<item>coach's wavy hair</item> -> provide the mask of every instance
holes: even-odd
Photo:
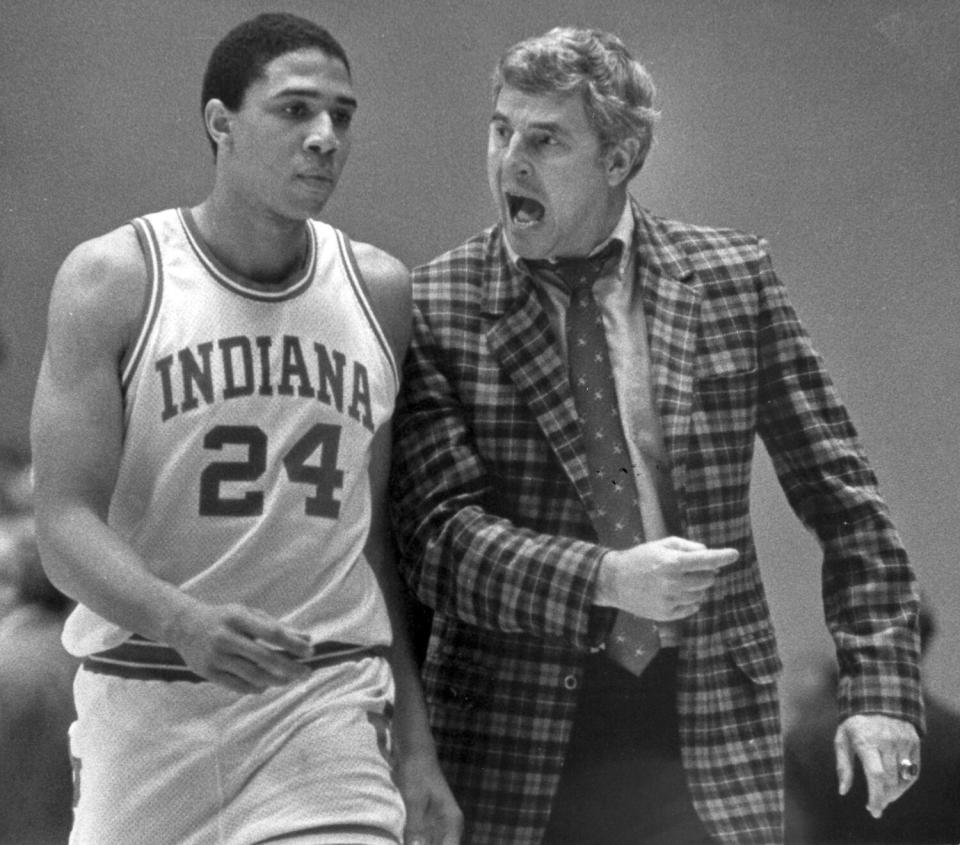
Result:
[[[654,125],[660,113],[652,106],[656,91],[652,78],[644,66],[634,58],[616,35],[594,29],[572,27],[556,27],[545,34],[516,43],[500,58],[493,75],[493,96],[495,100],[505,85],[530,94],[582,94],[588,120],[605,148],[632,137],[641,143],[630,173],[631,178],[641,168],[652,144]]]
[[[278,57],[302,49],[315,48],[329,56],[342,62],[349,76],[350,66],[345,50],[329,31],[312,21],[289,13],[263,13],[236,26],[225,35],[212,51],[203,79],[201,95],[201,113],[211,99],[220,99],[229,111],[236,111],[242,106],[245,95],[251,84],[263,76],[266,65]],[[216,143],[210,138],[215,157],[217,152]]]

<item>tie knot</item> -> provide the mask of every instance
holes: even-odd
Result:
[[[560,280],[568,291],[572,293],[583,288],[590,288],[598,278],[607,273],[619,262],[623,243],[618,239],[613,239],[600,251],[589,256],[561,257],[555,261],[539,260],[527,260],[527,266],[534,272],[545,272]]]

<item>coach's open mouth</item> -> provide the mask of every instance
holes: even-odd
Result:
[[[505,196],[510,218],[514,223],[521,226],[532,225],[543,219],[545,212],[544,205],[531,197],[506,192]]]

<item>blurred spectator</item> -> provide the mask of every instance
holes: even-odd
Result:
[[[826,660],[820,668],[820,684],[797,704],[797,721],[785,739],[787,812],[787,845],[945,845],[960,844],[960,714],[925,690],[927,732],[921,743],[921,768],[918,780],[906,794],[886,809],[881,819],[875,820],[864,810],[867,802],[865,781],[859,768],[852,790],[844,797],[839,796],[834,763],[833,738],[837,727],[836,688],[836,668]],[[925,655],[935,632],[935,620],[925,597],[922,597],[920,618],[922,650]]]
[[[34,535],[31,474],[28,459],[17,451],[8,447],[0,447],[0,618],[11,605],[36,604],[55,613],[61,613],[68,608],[69,600],[50,583],[41,566]]]
[[[49,583],[41,567],[35,544],[29,460],[15,450],[0,447],[0,845],[56,845],[67,842],[71,810],[71,782],[67,730],[73,718],[71,686],[76,664],[60,645],[60,629],[71,603]]]

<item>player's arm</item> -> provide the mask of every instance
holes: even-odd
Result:
[[[398,783],[407,808],[406,845],[455,845],[459,842],[463,824],[462,815],[440,769],[409,634],[406,599],[396,567],[395,548],[389,527],[386,503],[391,427],[386,423],[376,435],[371,469],[373,516],[367,550],[367,557],[375,571],[389,611],[393,633],[390,657],[396,688],[396,696],[393,732],[396,746],[398,766]]]
[[[78,247],[65,261],[56,278],[50,300],[46,346],[35,395],[31,427],[36,490],[37,537],[43,563],[51,582],[66,594],[122,628],[178,648],[192,669],[205,677],[246,692],[298,677],[303,668],[257,640],[287,649],[306,651],[302,641],[273,622],[243,608],[213,608],[151,574],[145,561],[107,524],[107,515],[122,453],[124,433],[120,371],[139,325],[147,281],[144,261],[133,228],[124,227]]]
[[[376,247],[362,242],[350,241],[353,253],[378,323],[384,334],[394,357],[397,367],[401,369],[412,334],[412,297],[408,270],[400,260]]]
[[[392,428],[388,422],[381,426],[374,438],[369,471],[372,501],[372,520],[365,554],[374,570],[387,605],[393,633],[390,659],[396,687],[396,697],[393,733],[397,749],[399,785],[407,808],[406,845],[457,845],[463,826],[462,815],[440,769],[408,631],[408,612],[395,561],[395,546],[390,528],[387,502]],[[355,253],[370,294],[375,313],[400,367],[410,338],[411,305],[408,274],[402,263],[376,248],[361,244],[354,244]]]

